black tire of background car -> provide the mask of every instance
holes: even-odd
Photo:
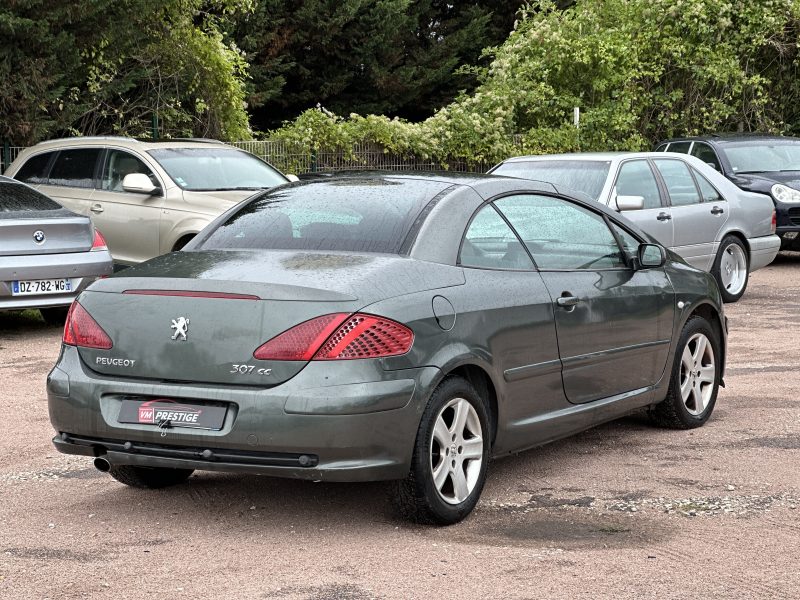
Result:
[[[195,470],[188,469],[154,468],[142,467],[127,465],[112,465],[108,472],[112,477],[121,483],[135,488],[152,489],[157,489],[171,486],[179,484],[188,479]]]
[[[392,503],[401,516],[412,521],[423,524],[449,525],[461,521],[473,510],[477,503],[486,480],[489,455],[490,433],[486,404],[469,382],[459,376],[449,376],[442,381],[434,391],[423,414],[415,443],[410,473],[407,478],[394,483],[391,495]],[[479,418],[484,440],[483,457],[480,474],[474,489],[464,501],[456,505],[447,504],[439,495],[434,485],[430,457],[430,447],[436,419],[443,406],[453,398],[464,398],[474,407]]]
[[[63,327],[68,313],[68,307],[58,307],[54,308],[43,308],[39,310],[45,322],[50,325]]]
[[[670,380],[669,388],[665,399],[651,408],[648,415],[656,425],[667,428],[684,430],[699,427],[705,424],[714,410],[720,383],[720,363],[722,359],[720,342],[714,328],[703,317],[693,316],[686,323],[680,336],[676,350]],[[680,393],[681,360],[683,352],[689,340],[696,333],[701,333],[705,335],[712,345],[715,361],[715,378],[712,396],[705,410],[698,416],[693,415],[687,410]]]
[[[728,235],[723,238],[713,265],[712,274],[717,282],[724,303],[731,303],[739,300],[746,290],[749,282],[749,253],[740,239],[732,235]],[[745,282],[742,288],[738,294],[731,294],[727,292],[723,286],[721,275],[721,263],[724,253],[730,245],[739,246],[744,254],[747,265]]]

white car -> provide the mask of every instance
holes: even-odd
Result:
[[[725,302],[734,302],[744,294],[750,273],[771,263],[780,248],[780,239],[775,234],[776,221],[773,203],[767,196],[743,191],[700,159],[682,154],[649,152],[645,153],[585,153],[513,157],[491,169],[492,174],[542,181],[579,191],[612,208],[625,212],[625,216],[661,243],[679,254],[691,265],[713,273]]]

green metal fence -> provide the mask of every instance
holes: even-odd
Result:
[[[26,148],[22,146],[12,146],[7,142],[0,145],[0,174],[4,173],[6,170],[21,151]]]
[[[443,162],[412,155],[402,155],[386,151],[383,147],[377,144],[359,143],[350,148],[325,149],[310,153],[300,146],[277,140],[252,141],[234,142],[233,145],[260,157],[286,173],[330,172],[359,169],[370,170],[389,170],[396,171],[413,170],[436,171],[445,170],[463,172],[486,172],[492,165],[488,163],[472,163],[454,159]]]

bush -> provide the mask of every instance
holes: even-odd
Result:
[[[321,110],[308,110],[272,134],[277,138],[298,142],[309,150],[349,146],[361,142],[379,143],[389,152],[435,158],[444,162],[460,158],[474,163],[499,161],[511,154],[593,150],[644,150],[665,137],[732,130],[794,132],[800,129],[798,69],[798,32],[800,28],[800,3],[789,0],[582,0],[563,11],[551,0],[539,0],[526,7],[510,37],[498,48],[488,50],[493,59],[475,93],[462,96],[421,124],[374,115],[341,118]],[[571,126],[574,106],[581,107],[581,128]]]

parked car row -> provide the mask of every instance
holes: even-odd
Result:
[[[490,173],[537,180],[568,187],[621,212],[691,265],[713,273],[725,302],[737,301],[746,291],[749,273],[770,263],[779,249],[800,248],[800,139],[738,135],[670,140],[657,146],[658,153],[583,154],[516,157],[499,164]],[[211,140],[173,140],[165,142],[145,142],[123,137],[98,137],[47,141],[22,151],[6,173],[29,187],[6,187],[17,195],[36,189],[76,215],[87,216],[104,236],[116,267],[131,266],[165,253],[181,249],[217,216],[259,190],[296,180],[248,153]],[[74,295],[94,277],[67,267],[57,272],[31,268],[27,270],[0,271],[0,309],[40,305],[49,319],[57,319]],[[34,245],[33,255],[52,254],[53,240]],[[41,212],[48,229],[53,228],[52,210]],[[26,210],[25,224],[31,225],[38,210]],[[5,207],[6,229],[10,231],[10,214],[19,212]],[[5,254],[21,252],[7,241]],[[49,235],[38,227],[32,234]]]
[[[723,303],[743,295],[750,271],[767,265],[779,250],[774,206],[768,195],[744,191],[692,152],[572,155],[510,158],[487,175],[353,174],[295,183],[255,158],[220,144],[180,141],[181,147],[108,139],[46,142],[21,155],[9,171],[25,182],[4,179],[10,200],[3,199],[9,269],[0,273],[7,307],[40,306],[52,289],[52,305],[72,301],[64,328],[61,353],[46,382],[55,447],[61,452],[92,457],[97,468],[130,487],[159,488],[182,483],[196,470],[235,471],[314,480],[349,481],[394,480],[392,499],[401,513],[419,522],[447,524],[461,520],[475,507],[486,479],[489,459],[552,441],[643,408],[656,424],[681,430],[701,426],[709,419],[724,381],[727,332]],[[110,275],[110,256],[93,224],[106,228],[113,258],[132,267]],[[50,266],[60,260],[75,276],[58,275]],[[71,213],[41,194],[46,192],[81,214]]]

